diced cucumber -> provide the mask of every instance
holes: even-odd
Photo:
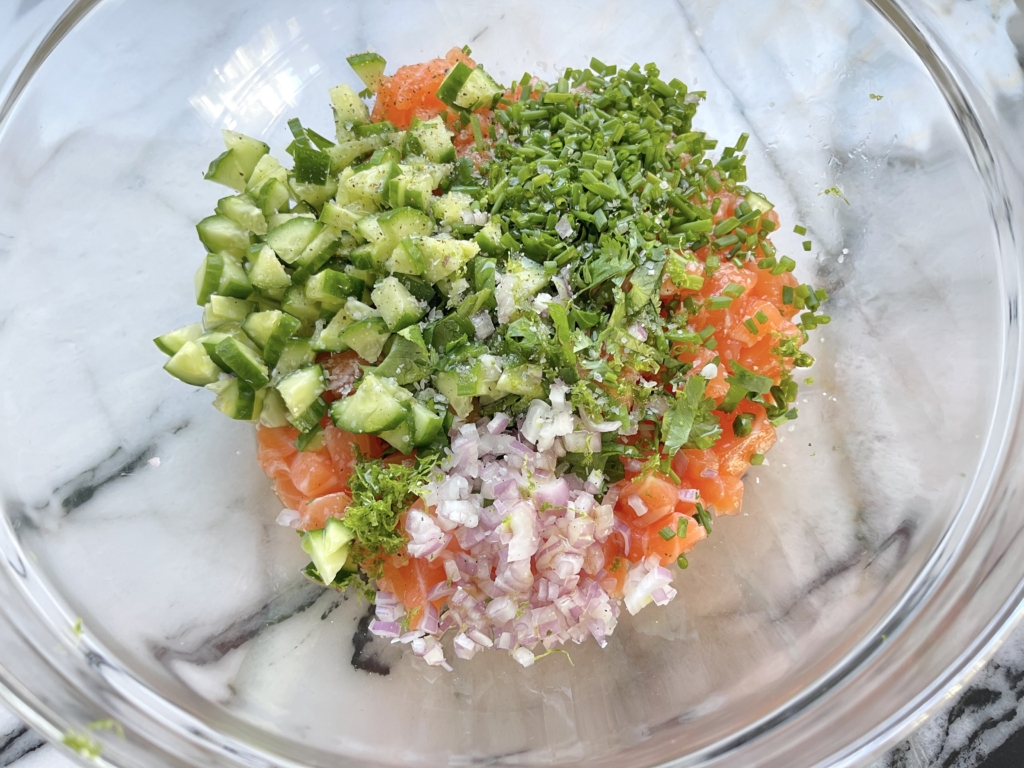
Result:
[[[763,196],[755,192],[751,191],[746,194],[744,199],[751,208],[762,213],[766,213],[774,209],[774,205]]]
[[[401,452],[408,454],[415,448],[430,444],[438,434],[443,424],[443,417],[437,414],[428,406],[418,401],[414,400],[404,421],[395,428],[381,432],[380,437]]]
[[[386,64],[385,58],[374,52],[366,52],[349,56],[345,58],[351,67],[370,91],[376,92],[383,75]]]
[[[504,88],[495,81],[479,66],[472,70],[464,62],[458,62],[439,87],[436,94],[439,100],[451,107],[455,107],[469,111],[492,107],[504,92]]]
[[[248,276],[251,283],[256,289],[268,296],[278,299],[282,298],[286,289],[291,285],[291,278],[287,273],[283,265],[269,246],[262,245],[248,272]]]
[[[246,184],[246,174],[241,162],[239,155],[235,150],[229,149],[221,154],[211,162],[204,178],[227,186],[240,192],[244,191]]]
[[[407,237],[402,240],[393,250],[391,254],[385,262],[385,267],[389,272],[415,276],[422,275],[425,268],[424,260],[416,243],[416,239]]]
[[[345,205],[340,205],[333,201],[329,201],[323,205],[320,216],[321,223],[334,230],[347,232],[354,235],[358,234],[355,228],[357,222],[366,217],[369,212],[360,203],[352,203]]]
[[[427,350],[417,326],[413,325],[401,330],[393,338],[390,349],[384,360],[374,371],[376,375],[386,378],[394,378],[399,385],[406,385],[421,380],[430,374],[432,370]]]
[[[475,242],[431,237],[422,237],[415,241],[424,263],[423,277],[429,282],[435,283],[451,274],[464,265],[479,252],[480,248]]]
[[[274,387],[269,387],[264,390],[264,398],[259,414],[259,421],[261,425],[269,427],[279,427],[288,425],[288,411],[280,394]]]
[[[338,180],[329,176],[325,183],[319,184],[300,182],[293,178],[288,181],[298,200],[305,202],[317,211],[321,210],[324,204],[336,195],[338,188]]]
[[[341,309],[325,327],[315,333],[311,341],[312,346],[316,351],[335,352],[343,352],[349,349],[346,343],[341,340],[341,333],[354,321]]]
[[[499,255],[505,252],[505,246],[501,243],[502,231],[497,217],[493,217],[474,235],[474,240],[480,247],[483,252],[492,255]]]
[[[223,272],[225,258],[223,254],[208,253],[195,274],[194,281],[197,305],[204,306],[209,299],[218,289]]]
[[[357,220],[354,226],[354,234],[371,245],[375,245],[384,239],[384,234],[378,222],[379,213],[371,213]]]
[[[269,146],[264,142],[237,132],[223,130],[222,135],[226,148],[235,154],[236,159],[244,175],[244,180],[248,182],[260,160],[269,153]]]
[[[293,283],[297,284],[304,281],[312,274],[321,268],[335,253],[337,242],[337,236],[334,231],[320,225],[322,228],[316,236],[299,255],[294,262],[295,271],[292,276]]]
[[[412,158],[407,158],[405,162],[401,163],[399,167],[402,173],[422,172],[430,176],[433,190],[439,188],[451,175],[453,166],[450,164],[443,164],[424,162],[412,162]]]
[[[321,308],[319,304],[308,299],[303,285],[294,285],[286,290],[282,302],[282,310],[308,324],[315,323],[321,316]]]
[[[187,341],[196,341],[203,332],[202,325],[198,323],[194,323],[161,335],[153,340],[154,342],[161,351],[168,355],[175,355]]]
[[[291,219],[269,231],[266,238],[267,244],[284,263],[291,264],[296,261],[303,252],[323,230],[325,226],[312,218],[298,217]]]
[[[386,189],[385,200],[391,207],[396,208],[407,206],[423,210],[427,209],[432,199],[435,186],[432,175],[424,171],[412,170],[403,172],[395,178],[389,180]]]
[[[339,143],[325,151],[331,159],[331,171],[337,174],[360,159],[372,153],[383,146],[383,140],[377,136],[370,136],[342,141],[339,135]]]
[[[392,276],[378,282],[371,293],[371,298],[387,326],[392,332],[400,330],[417,322],[425,315],[428,308],[427,304],[416,299],[401,282]]]
[[[250,314],[241,325],[242,329],[249,338],[260,348],[264,360],[268,366],[272,368],[276,365],[287,342],[298,329],[301,323],[298,319],[279,310],[270,310]]]
[[[240,260],[244,257],[246,250],[251,245],[251,237],[248,231],[226,217],[217,215],[204,218],[196,226],[200,240],[209,252],[213,253],[224,252],[230,253]]]
[[[404,421],[408,414],[412,397],[406,390],[392,382],[367,372],[361,379],[354,393],[332,404],[330,410],[332,420],[337,427],[353,433],[378,433],[396,428]]]
[[[324,430],[318,423],[313,429],[298,436],[294,442],[295,447],[301,452],[314,452],[318,451],[326,446],[326,442]]]
[[[326,521],[324,528],[305,532],[301,539],[301,546],[309,556],[320,580],[326,585],[330,585],[345,565],[348,558],[351,543],[355,537],[342,521],[332,517]]]
[[[214,330],[203,333],[197,340],[203,347],[212,360],[226,373],[234,372],[218,354],[217,347],[224,340],[233,336],[243,341],[247,339],[236,323],[228,323]]]
[[[205,306],[203,314],[203,328],[208,331],[215,329],[228,323],[241,323],[250,312],[255,311],[256,307],[255,302],[217,295],[213,295]]]
[[[334,112],[336,125],[339,130],[339,141],[342,128],[347,132],[349,126],[369,123],[369,111],[366,105],[352,88],[345,84],[341,84],[330,89],[329,93]]]
[[[405,237],[429,235],[435,230],[435,223],[421,211],[415,208],[407,207],[400,207],[378,216],[376,222],[383,234],[384,240],[380,254],[384,260],[390,255],[396,245]]]
[[[444,225],[463,224],[463,219],[462,213],[469,212],[474,201],[469,195],[461,192],[448,192],[432,200],[431,211],[434,217],[440,223]]]
[[[434,374],[433,381],[436,389],[447,399],[449,404],[455,411],[458,416],[465,417],[471,413],[473,407],[472,396],[459,396],[459,374],[455,372],[442,371]]]
[[[274,381],[278,381],[289,374],[313,363],[316,356],[309,339],[301,338],[292,338],[287,341],[275,366],[273,373]]]
[[[342,308],[349,297],[362,297],[364,288],[364,281],[333,269],[325,269],[310,277],[305,286],[306,297],[313,301],[318,302],[325,308],[331,310],[337,310]]]
[[[488,354],[484,354],[476,358],[468,369],[460,372],[458,384],[458,396],[490,396],[496,393],[497,385],[502,373],[502,367],[495,356]]]
[[[357,352],[363,359],[372,364],[376,362],[380,355],[390,333],[386,324],[381,317],[367,317],[367,318],[354,322],[346,327],[339,336],[340,341],[348,347]]]
[[[237,195],[223,198],[219,201],[215,209],[216,213],[233,221],[243,228],[259,235],[265,235],[267,231],[267,222],[262,210],[246,195]]]
[[[190,340],[185,342],[164,366],[164,370],[184,382],[196,386],[204,386],[218,380],[222,370],[215,364],[200,343]]]
[[[414,401],[412,407],[412,440],[414,446],[419,447],[430,444],[437,436],[441,429],[443,422],[443,416],[439,415],[430,407],[418,401]]]
[[[255,203],[266,218],[278,212],[287,207],[291,199],[292,192],[287,182],[272,177],[260,188],[254,197]],[[269,224],[265,227],[269,230]]]
[[[232,377],[208,384],[206,388],[214,392],[216,396],[213,405],[232,419],[249,421],[260,415],[256,408],[257,390],[240,378]]]
[[[272,214],[268,218],[268,230],[272,230],[283,225],[287,222],[297,218],[303,218],[313,220],[317,218],[315,214],[303,211],[299,211],[299,204],[296,204],[292,212]]]
[[[357,172],[342,180],[339,186],[339,193],[343,192],[351,198],[362,199],[378,207],[384,204],[384,194],[388,181],[401,173],[398,164],[394,162],[387,162],[379,165],[373,165]]]
[[[287,185],[287,172],[276,158],[268,154],[260,158],[254,169],[246,187],[246,191],[253,196],[259,193],[266,185],[269,180],[276,179],[282,184]]]
[[[308,432],[316,428],[327,413],[328,408],[326,402],[323,398],[319,397],[303,413],[296,417],[289,416],[289,422],[302,433]]]
[[[217,355],[237,376],[255,389],[259,389],[269,383],[269,371],[267,366],[256,351],[232,336],[226,338],[217,345],[216,350]]]
[[[234,298],[245,299],[252,293],[252,286],[248,277],[234,257],[226,253],[208,253],[196,274],[194,279],[197,297],[197,304],[204,305],[214,293]]]
[[[315,402],[326,388],[326,382],[322,367],[318,365],[310,365],[294,371],[280,379],[276,384],[276,388],[280,393],[292,419],[299,417],[307,411]]]
[[[544,397],[543,376],[543,370],[539,365],[529,364],[524,364],[505,369],[495,385],[499,392],[514,394],[529,398],[539,398]]]
[[[421,155],[436,163],[450,163],[455,161],[456,153],[452,137],[440,115],[426,121],[420,121],[414,118],[407,134],[406,141],[407,153]]]

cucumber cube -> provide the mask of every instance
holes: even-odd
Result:
[[[269,383],[269,371],[266,365],[257,352],[234,336],[230,336],[219,343],[216,348],[216,354],[237,376],[255,389],[259,389]]]
[[[400,330],[417,322],[425,315],[428,307],[426,303],[418,301],[400,281],[393,276],[384,279],[376,285],[371,293],[371,298],[387,326],[392,332]]]
[[[267,244],[284,263],[289,264],[295,262],[304,251],[324,229],[324,225],[312,218],[301,216],[290,219],[268,232],[266,239]]]
[[[166,354],[172,356],[179,351],[184,344],[189,341],[195,341],[201,336],[203,332],[201,324],[195,323],[164,334],[154,339],[154,342],[159,349]]]
[[[213,295],[205,306],[203,314],[203,325],[206,330],[213,330],[229,323],[240,324],[250,312],[255,311],[257,305],[253,302],[217,295]]]
[[[276,388],[281,395],[287,409],[292,419],[302,416],[315,402],[326,388],[326,382],[322,367],[318,365],[310,365],[291,372],[277,382]]]
[[[301,338],[291,338],[285,344],[277,363],[274,368],[274,380],[278,381],[294,371],[310,365],[314,362],[316,354],[312,347],[309,339]]]
[[[267,223],[263,211],[245,194],[223,198],[218,203],[214,212],[233,221],[241,227],[258,235],[265,235],[267,231]]]
[[[269,153],[269,146],[264,142],[237,132],[223,130],[222,135],[226,148],[235,155],[235,159],[242,171],[245,182],[249,181],[260,160]]]
[[[179,349],[167,362],[163,367],[167,372],[184,382],[196,386],[204,386],[218,380],[221,370],[206,352],[202,345],[195,341],[190,341],[185,342]]]
[[[240,192],[244,190],[246,186],[247,174],[238,153],[229,148],[211,162],[204,178],[227,186]]]
[[[356,434],[367,433],[378,433],[397,428],[407,418],[412,397],[408,392],[395,384],[367,372],[361,379],[354,393],[332,404],[330,410],[332,420],[337,427]]]
[[[349,297],[361,297],[365,286],[363,280],[333,269],[325,269],[310,277],[305,286],[305,291],[308,299],[319,303],[328,310],[338,310],[342,308]]]
[[[257,390],[246,382],[238,378],[233,377],[209,384],[205,387],[214,392],[216,396],[213,405],[232,419],[249,421],[259,417],[259,413],[256,408],[257,402]]]
[[[480,248],[475,242],[450,239],[443,239],[431,237],[424,237],[416,241],[425,264],[423,277],[430,282],[435,283],[451,274],[464,265],[479,252]]]
[[[370,91],[376,92],[383,75],[386,64],[385,58],[374,52],[365,52],[347,57],[347,62]]]
[[[196,226],[199,239],[210,253],[228,252],[238,259],[242,259],[251,243],[250,233],[231,220],[219,214],[202,219]]]
[[[363,359],[372,364],[379,358],[390,333],[384,320],[380,317],[373,316],[354,322],[346,327],[339,336],[340,341],[348,347],[357,352]]]
[[[336,124],[339,129],[343,128],[347,130],[347,126],[355,124],[364,124],[369,122],[369,111],[366,105],[359,97],[354,90],[347,85],[343,84],[330,89],[329,94],[334,111]]]
[[[260,158],[254,169],[246,187],[248,193],[254,196],[263,190],[270,179],[277,179],[282,185],[287,185],[287,172],[274,157],[268,154]]]
[[[326,522],[324,528],[304,533],[301,540],[301,546],[310,557],[319,578],[325,584],[330,584],[345,565],[354,535],[341,520],[331,517]]]
[[[281,299],[284,295],[284,291],[291,286],[292,282],[283,265],[269,246],[263,245],[259,248],[258,254],[249,267],[248,277],[253,287],[266,296],[276,299]]]
[[[411,150],[408,154],[419,154],[436,163],[453,163],[456,159],[456,153],[451,134],[439,115],[427,121],[420,121],[414,118],[407,135],[407,147]]]

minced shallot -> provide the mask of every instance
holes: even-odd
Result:
[[[617,495],[614,489],[598,500],[603,478],[596,470],[585,481],[572,474],[556,477],[556,464],[570,446],[600,445],[600,432],[607,428],[577,416],[566,399],[568,388],[558,381],[551,388],[550,401],[534,400],[516,425],[505,413],[453,427],[451,445],[434,476],[422,491],[423,504],[414,505],[406,518],[409,556],[443,560],[447,578],[428,594],[428,601],[447,600],[439,614],[430,601],[418,629],[402,634],[399,621],[406,613],[391,592],[377,592],[376,620],[369,625],[372,633],[406,644],[429,665],[450,669],[438,638],[452,630],[455,656],[468,660],[484,647],[505,650],[522,666],[531,666],[537,656],[569,641],[579,643],[591,636],[604,647],[617,624],[621,602],[609,596],[617,581],[606,570],[604,542],[612,535],[621,536],[629,553],[630,529],[616,520],[613,510]],[[634,565],[627,575],[622,600],[631,615],[652,602],[663,606],[675,596],[671,572],[652,558]],[[454,552],[447,546],[454,536],[462,551]]]

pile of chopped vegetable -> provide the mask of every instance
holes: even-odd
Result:
[[[448,667],[443,636],[462,660],[485,648],[505,649],[524,667],[569,641],[607,643],[624,606],[629,613],[674,599],[673,579],[695,545],[711,533],[713,517],[740,511],[744,472],[773,446],[776,426],[797,417],[794,369],[814,362],[801,348],[811,330],[830,320],[819,311],[826,294],[794,279],[795,260],[777,253],[769,238],[780,224],[771,202],[746,186],[745,134],[723,151],[692,123],[703,94],[647,65],[622,69],[594,60],[548,84],[528,74],[510,87],[501,86],[460,48],[442,58],[384,74],[385,61],[371,52],[348,59],[368,89],[331,88],[336,134],[331,140],[291,119],[290,170],[272,157],[265,143],[226,130],[226,151],[211,164],[207,177],[234,189],[196,229],[208,252],[195,280],[203,321],[156,338],[173,376],[215,392],[214,405],[228,416],[257,423],[258,459],[286,507],[277,520],[300,531],[309,578],[337,589],[360,588],[377,603],[372,632],[408,645],[429,664]],[[376,95],[372,113],[361,98]]]

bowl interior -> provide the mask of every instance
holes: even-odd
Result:
[[[0,134],[0,354],[2,420],[0,483],[5,513],[68,623],[80,616],[88,632],[160,696],[241,740],[316,766],[340,756],[390,762],[601,762],[646,741],[643,763],[694,753],[740,733],[809,692],[892,613],[921,574],[975,478],[993,415],[1002,350],[997,250],[981,184],[954,118],[925,68],[885,20],[863,2],[565,2],[204,3],[102,3],[74,28],[35,75]],[[499,80],[509,82],[527,70],[547,79],[594,56],[618,64],[655,61],[664,73],[708,92],[695,123],[725,145],[748,131],[749,184],[775,201],[784,223],[775,244],[801,263],[797,275],[829,289],[832,319],[809,348],[818,360],[802,390],[799,420],[783,428],[767,462],[748,474],[742,514],[722,519],[676,579],[679,599],[622,621],[606,650],[588,643],[523,670],[503,654],[486,653],[443,674],[358,631],[367,604],[306,583],[294,533],[274,523],[280,505],[255,462],[252,426],[228,421],[208,405],[213,396],[170,379],[150,338],[196,319],[191,276],[204,254],[192,228],[226,192],[201,179],[226,127],[261,137],[281,156],[291,115],[326,133],[332,121],[326,88],[355,80],[343,57],[372,45],[394,68],[466,44]],[[805,254],[794,224],[807,226],[814,250]]]

